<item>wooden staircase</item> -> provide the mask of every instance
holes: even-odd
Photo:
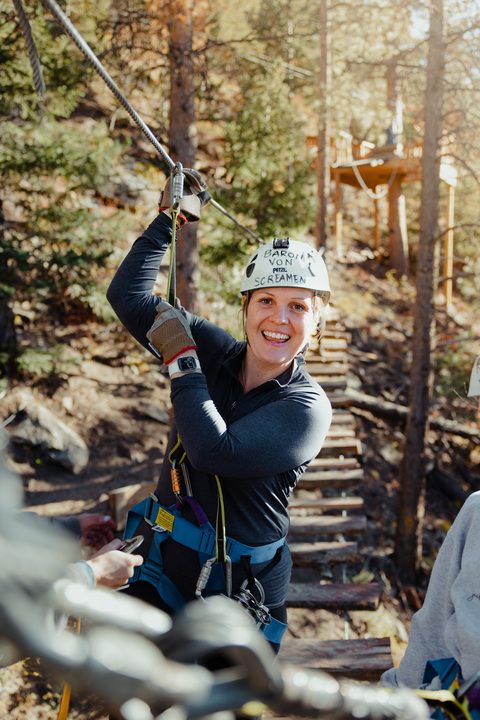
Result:
[[[321,609],[332,611],[376,610],[380,603],[382,588],[380,583],[344,583],[326,578],[325,570],[356,562],[362,535],[368,526],[363,512],[363,499],[356,493],[359,483],[363,478],[362,459],[362,445],[355,432],[355,420],[348,408],[347,381],[349,336],[336,322],[329,321],[326,332],[318,348],[307,355],[307,371],[316,379],[329,396],[333,409],[332,424],[319,457],[313,461],[299,482],[290,504],[291,523],[288,541],[294,565],[294,570],[287,598],[287,607],[292,608]],[[310,638],[292,638],[287,635],[282,644],[280,655],[282,661],[319,669],[338,676],[373,681],[393,665],[389,638],[348,639],[323,641]],[[305,582],[294,580],[297,568],[309,568],[317,572],[316,580]]]
[[[307,370],[321,385],[327,393],[333,408],[332,424],[319,457],[315,458],[298,483],[290,504],[291,525],[288,540],[294,564],[294,572],[287,596],[287,607],[292,608],[321,609],[330,611],[375,610],[379,607],[382,589],[379,583],[351,583],[339,582],[342,566],[357,562],[359,555],[359,543],[368,523],[363,513],[363,500],[358,493],[358,485],[363,478],[362,459],[362,445],[355,432],[355,418],[348,409],[349,399],[346,393],[347,382],[349,334],[339,327],[338,321],[330,319],[324,336],[318,348],[307,355]],[[294,638],[287,635],[282,643],[279,657],[282,661],[320,669],[337,676],[373,681],[393,665],[389,638],[348,639],[323,641],[312,638]],[[127,510],[154,489],[155,484],[139,484],[117,489],[110,494],[111,514],[120,526],[124,523]],[[313,569],[317,573],[315,581],[295,581],[295,571],[302,568]],[[325,569],[337,568],[337,579],[326,578]]]

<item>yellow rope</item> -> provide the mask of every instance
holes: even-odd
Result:
[[[215,479],[217,484],[218,494],[218,500],[216,524],[216,558],[217,562],[224,562],[226,557],[226,531],[225,510],[222,490],[219,477],[215,474]],[[220,520],[222,531],[221,536],[219,539],[219,522]],[[222,545],[222,553],[219,552],[220,542]],[[221,553],[221,558],[219,557]]]
[[[71,686],[67,683],[65,683],[64,687],[57,720],[66,720],[68,713],[71,695]],[[76,629],[77,633],[80,633],[81,625],[81,621],[79,617],[76,622]]]

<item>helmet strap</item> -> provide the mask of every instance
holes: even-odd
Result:
[[[297,357],[305,358],[307,352],[308,352],[310,345],[310,344],[311,343],[307,342],[302,349],[297,355]]]

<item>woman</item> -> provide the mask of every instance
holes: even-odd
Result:
[[[141,550],[146,558],[128,591],[171,613],[197,597],[223,593],[235,595],[263,621],[262,630],[277,650],[286,625],[285,599],[291,571],[291,559],[285,540],[289,525],[288,498],[300,476],[321,448],[331,421],[331,405],[324,392],[301,366],[310,338],[324,318],[324,307],[331,294],[324,260],[310,245],[285,239],[262,246],[249,261],[242,284],[245,342],[241,342],[206,319],[175,308],[152,294],[157,274],[171,240],[170,197],[167,189],[162,196],[159,214],[132,247],[106,294],[122,323],[142,345],[161,355],[169,370],[174,418],[166,454],[155,495],[130,512],[125,536],[144,534],[146,538]],[[198,219],[199,212],[191,212],[193,190],[189,189],[179,207],[190,220]],[[184,171],[196,190],[195,179]]]

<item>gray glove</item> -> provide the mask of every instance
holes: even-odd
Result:
[[[206,184],[201,175],[196,170],[184,168],[183,173],[185,177],[183,195],[179,202],[179,213],[184,216],[186,222],[194,222],[199,220],[201,209],[207,205],[211,198],[210,194],[206,188]],[[166,186],[161,195],[159,205],[159,209],[166,209],[172,207],[171,184],[171,175]]]
[[[151,343],[161,354],[165,363],[167,364],[180,354],[186,350],[196,349],[197,347],[192,337],[188,323],[182,312],[178,310],[165,301],[161,299],[156,307],[157,313],[153,324],[147,333],[147,337]]]

